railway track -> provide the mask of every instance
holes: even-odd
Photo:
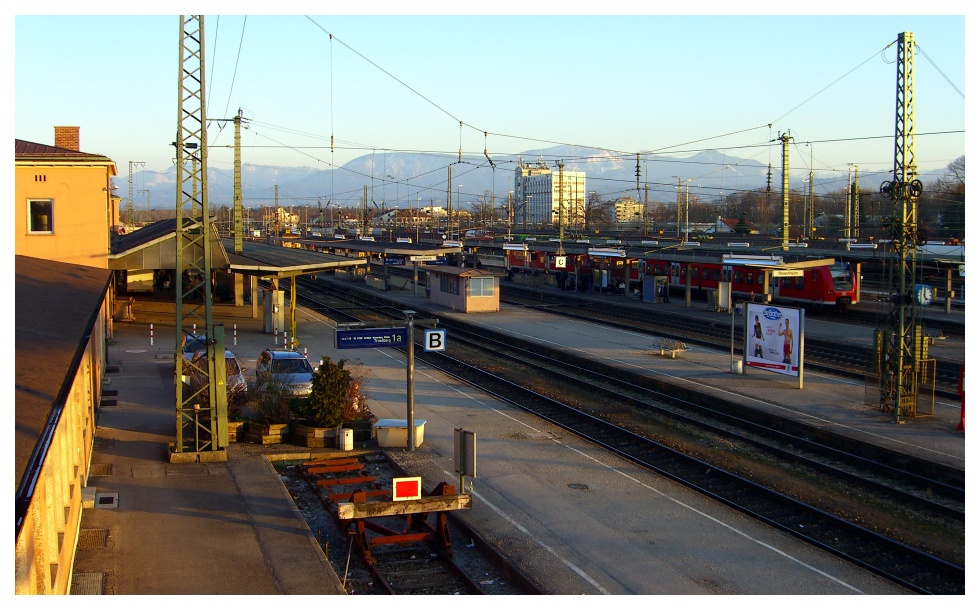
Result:
[[[443,355],[425,354],[424,360],[441,369],[641,464],[701,491],[721,501],[921,593],[946,593],[961,590],[962,568],[766,488],[696,458],[690,457],[577,409],[543,397],[513,381],[509,381]],[[807,432],[788,433],[785,422],[779,424],[742,421],[715,407],[705,414],[705,407],[674,398],[675,392],[646,388],[639,381],[625,393],[623,371],[612,372],[597,389],[595,378],[608,372],[593,361],[573,362],[566,353],[554,355],[530,348],[516,349],[513,336],[489,347],[486,329],[480,328],[476,350],[485,364],[488,353],[496,354],[510,364],[490,368],[514,368],[513,363],[549,369],[543,374],[554,375],[572,368],[581,369],[578,378],[565,376],[557,385],[568,387],[572,393],[596,392],[609,403],[610,388],[617,388],[613,401],[706,430],[712,434],[747,443],[781,461],[794,462],[797,468],[816,471],[867,492],[870,488],[892,500],[961,524],[963,519],[963,489],[960,481],[942,481],[908,472],[894,471],[882,456],[862,456],[852,449],[850,453],[807,437]],[[344,312],[370,311],[399,320],[402,314],[373,295],[365,295],[367,302],[349,300]],[[451,325],[455,344],[472,332],[444,321],[441,326]],[[922,465],[911,466],[921,474]],[[706,470],[712,474],[705,476],[696,474]],[[679,403],[684,413],[677,414]]]
[[[697,316],[676,315],[671,312],[662,312],[652,319],[649,310],[630,306],[627,301],[617,304],[576,298],[574,293],[553,294],[549,291],[509,285],[501,283],[501,302],[524,307],[544,309],[559,315],[652,334],[717,349],[729,349],[732,339],[732,329],[729,321],[710,321]],[[837,342],[808,338],[806,346],[808,368],[826,373],[860,379],[875,375],[875,354],[871,348]],[[935,396],[955,400],[959,399],[958,386],[962,367],[961,363],[936,360]],[[874,327],[881,324],[880,316],[852,310],[845,314],[826,311],[819,314],[819,318]],[[941,320],[930,320],[930,332],[958,338],[963,336],[963,326]],[[388,267],[388,275],[410,278],[412,272],[396,267]],[[737,344],[743,340],[743,330],[736,324],[733,335]],[[420,281],[424,284],[424,274],[419,274]],[[926,384],[921,384],[923,390],[928,389]]]
[[[341,519],[338,514],[340,504],[346,502],[365,502],[390,498],[393,477],[406,475],[380,451],[338,457],[307,460],[284,467],[281,472],[294,499],[304,514],[312,530],[317,532],[328,556],[335,565],[345,587],[351,594],[428,595],[464,595],[537,593],[527,583],[499,568],[499,558],[488,555],[482,544],[477,549],[471,532],[446,514],[377,517],[349,520]],[[455,538],[461,538],[464,544],[453,544]]]
[[[647,468],[685,485],[768,524],[917,592],[928,594],[962,594],[965,590],[965,572],[963,568],[903,544],[819,509],[647,438],[633,433],[573,407],[446,355],[425,354],[425,362],[482,390]]]
[[[606,302],[595,302],[585,299],[564,298],[538,290],[525,290],[509,287],[502,291],[501,302],[524,307],[542,309],[558,315],[656,335],[716,349],[730,349],[733,331],[729,321],[708,321],[695,316],[675,315],[670,312],[663,312],[652,319],[648,311],[624,305],[612,307]],[[874,353],[871,349],[851,344],[808,338],[806,344],[807,367],[830,374],[861,379],[873,374]],[[938,360],[936,370],[936,395],[957,401],[959,397],[957,390],[962,364]],[[737,346],[744,339],[742,329],[735,325],[734,338]]]

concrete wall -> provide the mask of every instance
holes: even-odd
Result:
[[[73,562],[79,534],[83,508],[94,507],[94,490],[87,488],[96,427],[96,412],[102,393],[101,383],[106,359],[105,331],[108,315],[104,304],[77,370],[67,372],[72,379],[70,392],[64,405],[54,405],[53,425],[49,437],[42,436],[41,443],[47,450],[38,475],[24,523],[15,541],[15,594],[66,594],[70,592]]]
[[[16,254],[101,268],[108,268],[108,260],[112,204],[108,189],[110,173],[108,166],[91,165],[65,166],[17,165],[15,169],[14,228]],[[28,233],[28,201],[33,199],[50,199],[53,203],[53,231],[49,234]]]

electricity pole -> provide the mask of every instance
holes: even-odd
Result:
[[[176,288],[176,343],[174,352],[176,388],[176,441],[172,447],[171,462],[182,454],[200,454],[220,455],[228,445],[227,398],[225,379],[224,334],[222,325],[215,326],[212,319],[211,240],[212,229],[208,205],[207,168],[208,145],[206,128],[204,23],[203,16],[181,16],[177,138],[174,143],[177,155],[176,208],[176,269],[174,281]],[[183,340],[200,322],[206,338],[206,363],[190,363],[183,358]],[[194,367],[208,382],[185,397],[183,378]],[[203,455],[186,458],[204,461]]]
[[[916,177],[914,137],[914,38],[911,32],[902,32],[897,37],[897,96],[894,169],[893,180],[881,183],[880,192],[894,202],[893,211],[888,227],[894,250],[889,254],[887,264],[891,302],[889,317],[890,328],[876,333],[880,350],[880,401],[884,411],[892,410],[895,423],[903,423],[903,418],[916,415],[919,367],[917,346],[922,344],[920,328],[916,323],[915,276],[915,261],[917,242],[917,199],[922,190],[922,184]]]
[[[782,189],[782,250],[788,250],[789,232],[789,144],[791,137],[787,134],[783,134],[779,137],[782,144],[782,170],[783,174]]]

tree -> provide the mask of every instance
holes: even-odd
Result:
[[[965,156],[961,156],[947,165],[947,173],[935,183],[934,188],[936,198],[939,205],[939,225],[944,234],[961,239],[965,237],[966,228],[965,207]]]
[[[325,355],[312,378],[312,390],[309,398],[294,406],[295,414],[306,419],[309,425],[316,427],[333,428],[339,427],[344,421],[352,421],[363,417],[365,413],[370,417],[370,413],[366,405],[366,397],[360,393],[360,380],[346,367],[347,359],[335,362]]]

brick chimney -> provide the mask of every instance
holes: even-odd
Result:
[[[55,141],[54,146],[78,152],[80,151],[80,140],[79,135],[80,127],[76,126],[55,126]]]

